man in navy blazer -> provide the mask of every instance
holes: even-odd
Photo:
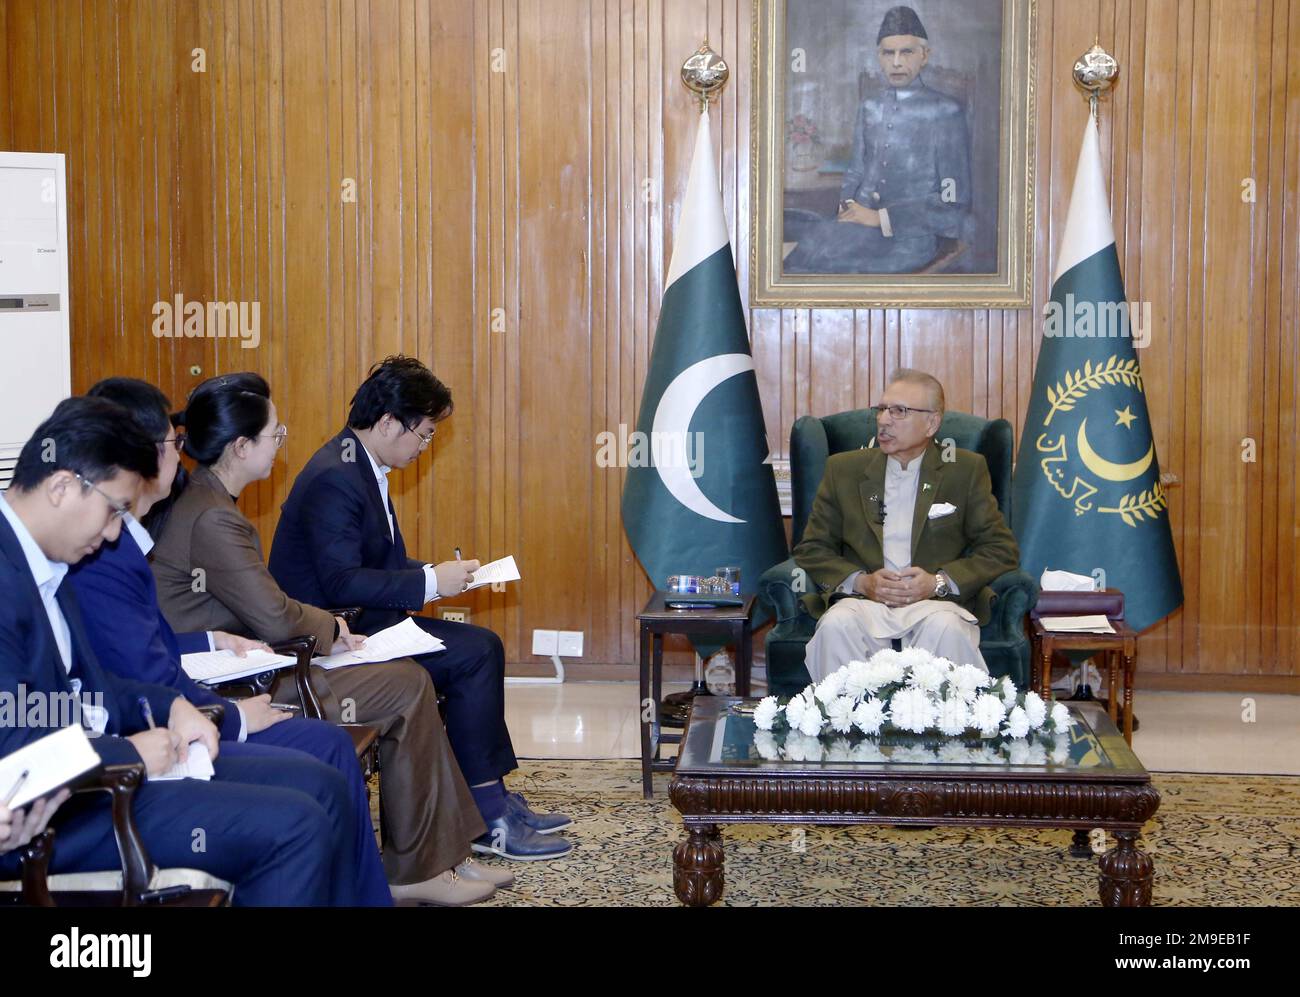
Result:
[[[332,768],[297,752],[283,751],[275,758],[227,759],[220,754],[217,730],[173,688],[111,676],[100,666],[87,637],[76,599],[64,578],[68,567],[116,536],[143,480],[157,475],[156,446],[120,407],[98,399],[74,398],[62,402],[20,452],[9,491],[0,498],[0,674],[0,693],[14,703],[48,703],[39,722],[32,712],[0,722],[0,757],[36,740],[68,718],[49,706],[75,700],[72,722],[81,722],[104,763],[144,763],[149,777],[136,793],[133,812],[152,859],[161,866],[199,868],[234,884],[233,902],[242,905],[307,905],[356,903],[352,877],[336,875],[349,862],[352,818],[344,778]],[[106,796],[91,793],[64,804],[54,820],[53,872],[115,869],[119,862]],[[194,742],[202,742],[214,759],[214,780],[154,781],[185,756]],[[0,873],[13,875],[17,858],[0,855]]]
[[[279,586],[292,598],[316,606],[361,606],[356,631],[371,634],[397,623],[435,599],[464,591],[480,563],[456,559],[433,564],[409,558],[388,491],[387,472],[413,463],[431,442],[438,422],[452,414],[451,392],[418,359],[396,356],[377,364],[353,397],[347,427],[317,451],[297,477],[280,513],[268,565]],[[447,644],[445,650],[417,657],[447,700],[446,727],[452,747],[489,830],[472,847],[513,859],[551,858],[568,852],[568,843],[548,835],[572,823],[566,816],[534,814],[519,793],[507,793],[501,778],[517,766],[504,713],[504,648],[498,636],[486,628],[416,616],[415,623]]]

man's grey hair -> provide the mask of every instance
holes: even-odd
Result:
[[[917,369],[907,368],[899,368],[890,375],[886,386],[900,382],[924,386],[930,394],[930,406],[936,410],[941,415],[945,412],[946,406],[944,390],[940,381],[931,374]]]

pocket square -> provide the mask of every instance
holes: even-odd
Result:
[[[936,503],[929,509],[927,518],[932,520],[950,515],[956,512],[956,506],[949,503]]]

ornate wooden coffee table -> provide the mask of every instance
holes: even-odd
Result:
[[[766,761],[753,745],[753,718],[735,711],[740,699],[702,696],[695,701],[670,789],[670,799],[683,818],[688,837],[674,848],[674,888],[679,901],[690,906],[706,906],[721,898],[724,882],[721,823],[940,825],[1074,829],[1071,855],[1090,858],[1089,830],[1100,827],[1113,834],[1117,844],[1099,857],[1099,895],[1104,906],[1144,906],[1151,903],[1153,860],[1137,848],[1137,834],[1158,808],[1160,797],[1149,776],[1101,707],[1086,703],[1067,703],[1079,722],[1068,735],[1068,757],[1011,763],[856,761]]]

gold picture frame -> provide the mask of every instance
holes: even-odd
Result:
[[[918,0],[906,7],[879,0],[850,5],[754,0],[752,49],[754,90],[751,126],[751,303],[756,307],[818,307],[1023,308],[1031,304],[1033,266],[1034,122],[1036,0]],[[903,180],[910,194],[929,183],[931,208],[926,215],[906,214],[917,198],[899,198],[894,214],[903,217],[905,239],[897,239],[899,224],[844,227],[842,211],[856,211],[857,200],[840,196],[861,177],[879,205],[886,178],[888,144],[869,145],[858,136],[879,132],[882,109],[890,113],[919,94],[924,98],[901,111],[898,133],[912,143]],[[965,124],[965,146],[954,137],[952,159],[966,166],[964,202],[949,177],[935,190],[938,166],[932,122],[920,119],[928,105]],[[894,35],[877,37],[878,31],[924,31],[924,66],[909,82],[894,62]],[[857,79],[844,82],[845,70],[857,67]],[[828,129],[820,148],[818,118]],[[874,266],[902,268],[894,272],[874,272]],[[989,123],[996,112],[996,143]]]

